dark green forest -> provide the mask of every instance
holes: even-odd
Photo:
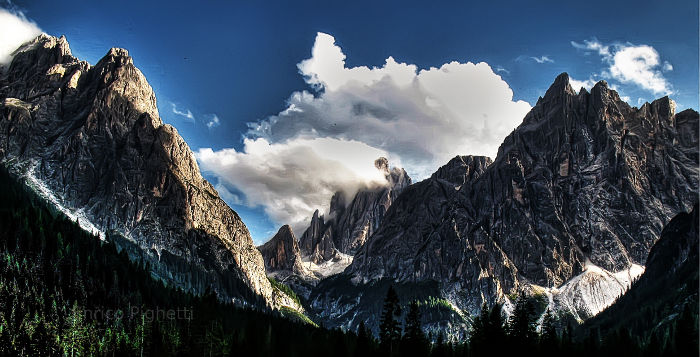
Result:
[[[168,286],[151,276],[148,266],[130,261],[126,253],[120,252],[107,235],[105,242],[82,230],[76,223],[54,210],[3,169],[0,175],[0,354],[10,356],[117,356],[128,355],[151,356],[358,356],[456,356],[515,355],[616,356],[697,355],[697,307],[688,306],[678,317],[653,333],[631,332],[623,326],[608,330],[601,337],[600,326],[585,327],[564,326],[549,312],[545,315],[541,330],[537,329],[535,302],[523,296],[518,299],[513,314],[506,320],[499,306],[484,306],[480,315],[475,318],[473,331],[468,341],[448,342],[444,335],[426,336],[421,329],[421,309],[418,302],[403,301],[392,287],[387,288],[378,336],[362,325],[356,332],[330,330],[276,313],[238,307],[220,302],[212,292],[198,297]],[[686,340],[694,334],[695,341]]]

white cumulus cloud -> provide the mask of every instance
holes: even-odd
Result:
[[[37,36],[42,33],[41,29],[32,21],[28,19],[22,12],[16,9],[6,9],[0,8],[0,65],[7,65],[11,62],[13,52],[22,44],[33,39]]]
[[[577,92],[582,88],[586,88],[589,92],[593,86],[597,83],[594,79],[590,78],[582,81],[569,77],[569,81],[573,89],[577,91]]]
[[[522,120],[531,107],[527,102],[514,100],[512,88],[486,63],[452,62],[425,69],[418,69],[416,65],[399,62],[390,56],[381,67],[347,67],[346,57],[331,35],[318,33],[310,57],[298,64],[299,71],[313,90],[295,92],[290,95],[286,110],[250,124],[243,150],[225,149],[221,150],[201,149],[197,155],[202,167],[228,186],[241,192],[248,206],[261,206],[276,224],[288,223],[296,227],[309,218],[315,209],[327,210],[331,196],[339,190],[351,193],[361,187],[386,181],[374,167],[374,160],[381,156],[389,157],[392,166],[403,166],[415,181],[425,178],[457,154],[470,154],[494,157],[501,142]]]
[[[670,84],[663,75],[662,71],[671,71],[673,68],[671,64],[666,61],[662,63],[658,52],[651,46],[647,45],[619,44],[605,45],[595,39],[581,43],[572,41],[571,44],[576,48],[585,51],[597,52],[608,66],[602,75],[618,81],[625,84],[632,84],[655,94],[672,94],[673,91]]]
[[[613,55],[610,68],[610,72],[612,77],[624,83],[634,83],[656,94],[662,93],[667,94],[672,93],[669,84],[661,72],[658,68],[661,64],[659,54],[653,47],[645,45],[639,46],[622,46]]]
[[[245,195],[244,202],[238,202],[239,198],[226,189],[223,193],[230,198],[235,196],[235,203],[242,203],[252,207],[262,206],[267,215],[276,223],[291,224],[297,233],[302,233],[315,209],[327,212],[330,199],[335,192],[341,191],[352,197],[358,189],[365,187],[377,187],[387,183],[383,175],[374,165],[374,160],[388,153],[359,142],[329,138],[295,139],[279,143],[271,143],[264,138],[244,139],[244,150],[226,149],[214,151],[208,147],[197,151],[196,156],[203,170],[215,174],[219,180],[218,188],[233,187]]]
[[[324,90],[317,95],[305,91],[293,93],[289,98],[287,110],[251,125],[250,136],[268,138],[272,143],[298,137],[329,137],[358,141],[387,152],[400,159],[412,176],[419,179],[427,176],[455,155],[462,154],[484,155],[494,157],[501,142],[522,120],[531,107],[527,102],[513,100],[513,92],[509,86],[487,63],[452,62],[419,71],[415,65],[397,62],[390,56],[382,67],[346,67],[344,54],[331,35],[319,33],[310,58],[298,64],[300,71],[311,85]]]

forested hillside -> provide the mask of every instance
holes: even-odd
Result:
[[[60,213],[48,209],[46,204],[2,170],[0,174],[0,290],[0,355],[25,356],[50,355],[222,355],[255,356],[292,355],[320,355],[335,349],[349,350],[355,336],[317,328],[305,323],[296,322],[292,312],[292,320],[273,314],[238,308],[220,303],[213,294],[197,297],[169,287],[151,277],[146,266],[132,263],[124,252],[119,253],[114,245],[87,233]]]
[[[503,315],[499,306],[484,308],[480,316],[476,317],[470,339],[462,341],[448,341],[441,335],[428,337],[422,333],[424,303],[399,297],[391,286],[386,289],[379,334],[376,339],[362,324],[357,334],[319,327],[290,310],[268,313],[223,304],[211,293],[198,297],[167,286],[150,275],[147,267],[130,261],[125,252],[119,252],[108,236],[105,242],[83,231],[77,223],[53,210],[3,169],[0,173],[0,325],[0,355],[25,356],[45,355],[98,356],[132,355],[279,356],[482,356],[496,353],[582,356],[599,355],[683,355],[685,346],[696,346],[678,339],[688,335],[682,329],[697,323],[697,310],[685,312],[677,322],[668,323],[670,333],[661,341],[642,331],[611,328],[601,338],[597,328],[582,327],[581,340],[576,341],[571,326],[563,326],[549,313],[538,329],[537,315],[543,306],[535,299],[520,297],[510,318]]]

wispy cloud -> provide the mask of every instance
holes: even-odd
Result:
[[[206,124],[206,126],[210,129],[217,127],[220,125],[220,121],[219,117],[215,114],[211,114]]]
[[[547,56],[542,56],[538,57],[529,57],[532,59],[536,62],[540,64],[549,63],[554,63],[554,60],[553,60]]]
[[[189,109],[181,110],[178,109],[176,104],[175,103],[171,103],[172,108],[172,112],[175,114],[183,117],[190,121],[194,122],[195,118],[193,114]]]
[[[601,74],[601,76],[611,78],[623,83],[632,84],[656,94],[669,94],[673,93],[671,85],[663,75],[663,71],[667,72],[673,70],[673,66],[666,61],[661,62],[659,53],[650,45],[634,45],[630,43],[606,45],[594,39],[581,42],[571,41],[572,46],[589,54],[593,52],[597,53],[608,66]]]
[[[591,40],[584,40],[583,43],[578,43],[574,41],[571,41],[572,46],[580,50],[586,51],[587,54],[590,54],[590,52],[596,52],[600,55],[605,57],[610,56],[609,46],[605,46],[599,42],[595,39]]]
[[[510,71],[506,69],[501,66],[496,66],[495,69],[497,72],[502,72],[508,74],[510,74]]]
[[[17,7],[11,2],[7,1],[3,8],[0,8],[0,65],[6,65],[11,62],[13,52],[21,45],[33,39],[37,36],[42,33],[41,29],[32,21],[27,18],[22,10]]]
[[[540,56],[539,57],[535,56],[519,55],[521,56],[516,57],[515,61],[521,62],[532,61],[539,64],[550,63],[554,63],[553,59],[546,55]]]
[[[665,61],[663,66],[663,70],[664,72],[673,71],[673,66],[667,61]]]

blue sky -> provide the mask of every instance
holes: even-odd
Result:
[[[321,204],[334,189],[349,192],[378,179],[362,163],[381,153],[405,167],[415,178],[422,178],[454,154],[449,147],[481,154],[491,154],[501,141],[559,73],[566,71],[577,81],[607,80],[634,106],[669,93],[681,109],[698,107],[698,1],[539,1],[445,2],[279,1],[219,1],[183,2],[127,1],[115,2],[35,0],[6,3],[2,7],[19,10],[47,34],[66,35],[75,56],[94,64],[112,47],[126,47],[154,88],[163,120],[176,127],[197,154],[206,175],[243,219],[258,244],[267,240],[283,222],[295,224],[297,234],[307,214]],[[452,94],[483,92],[503,101],[476,113],[484,118],[474,119]],[[454,124],[468,133],[476,127],[481,136],[458,138],[441,133]],[[421,138],[452,144],[444,149],[411,144]],[[421,91],[399,85],[400,76],[421,82]],[[360,115],[357,123],[344,111],[347,106]],[[384,67],[391,56],[397,65]],[[376,126],[377,118],[392,122]],[[365,65],[367,70],[348,70]]]

